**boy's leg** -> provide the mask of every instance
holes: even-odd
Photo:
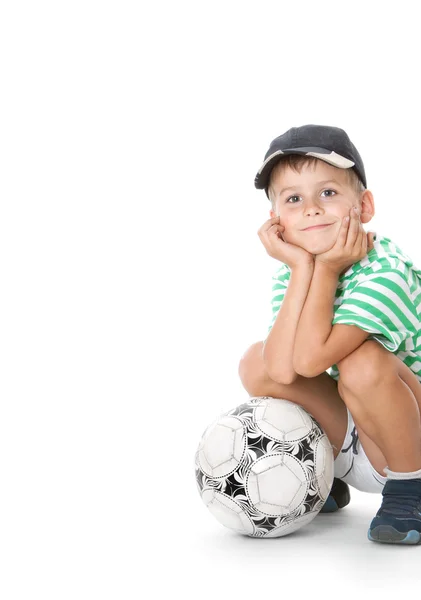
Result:
[[[239,367],[239,375],[243,385],[248,393],[252,396],[268,396],[276,398],[284,398],[301,406],[311,414],[320,424],[326,433],[333,447],[334,459],[338,455],[343,445],[348,425],[348,415],[346,406],[338,392],[336,381],[325,372],[313,378],[306,378],[299,375],[293,383],[284,385],[274,381],[268,376],[263,360],[263,341],[254,344],[247,350],[241,359]]]
[[[375,341],[371,340],[365,342],[355,351],[338,364],[341,376],[338,387],[338,391],[352,414],[358,430],[362,428],[366,437],[379,448],[380,461],[374,456],[370,456],[366,449],[363,435],[360,441],[371,463],[377,471],[384,475],[383,467],[388,466],[391,470],[400,472],[415,471],[421,468],[421,422],[420,418],[421,400],[421,386],[416,376],[399,358]]]
[[[369,527],[368,536],[371,541],[398,544],[421,544],[421,386],[419,380],[399,358],[376,342],[370,340],[361,345],[356,351],[338,364],[341,373],[340,390],[345,402],[362,423],[366,432],[378,443],[387,459],[388,472],[387,481],[382,492],[383,498],[382,504]]]
[[[365,430],[379,445],[387,460],[387,479],[382,492],[383,498],[382,503],[370,525],[368,532],[368,537],[370,541],[394,544],[421,544],[421,388],[419,380],[403,362],[376,342],[370,340],[361,345],[353,354],[345,358],[343,363],[338,364],[341,375],[340,390],[346,404],[358,417]]]

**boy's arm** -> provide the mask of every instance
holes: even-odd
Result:
[[[314,269],[314,264],[300,266],[291,270],[290,281],[281,306],[263,347],[263,358],[266,369],[271,379],[280,383],[289,384],[296,380],[297,374],[293,365],[294,343],[299,320],[310,286]]]
[[[322,373],[327,369],[347,356],[362,344],[370,334],[356,326],[337,324],[332,327],[333,313],[333,308],[339,275],[335,273],[323,264],[316,261],[310,287],[298,324],[293,352],[293,368],[299,374],[306,377],[314,377]]]

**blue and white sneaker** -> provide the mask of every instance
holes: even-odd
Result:
[[[383,498],[382,505],[371,523],[368,532],[368,539],[375,542],[398,544],[421,544],[421,479],[400,480],[388,479],[382,492]]]

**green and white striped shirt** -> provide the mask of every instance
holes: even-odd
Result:
[[[332,326],[336,324],[355,325],[370,333],[367,339],[375,339],[387,349],[397,355],[417,376],[421,383],[421,270],[414,266],[413,261],[389,238],[376,235],[373,248],[362,260],[355,263],[339,277],[334,301]],[[273,277],[272,298],[272,320],[268,333],[271,329],[278,313],[288,287],[291,271],[283,262]],[[335,380],[339,379],[338,366],[335,364],[327,371]]]

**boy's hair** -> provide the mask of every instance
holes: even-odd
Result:
[[[272,170],[269,180],[268,189],[268,196],[271,202],[273,211],[276,212],[274,192],[272,185],[272,179],[275,172],[277,172],[286,166],[290,167],[296,172],[300,173],[304,165],[315,165],[316,161],[321,160],[315,157],[294,154],[290,154],[281,159]],[[357,194],[361,194],[366,188],[352,167],[348,169],[342,169],[345,171],[348,178],[348,182]]]

